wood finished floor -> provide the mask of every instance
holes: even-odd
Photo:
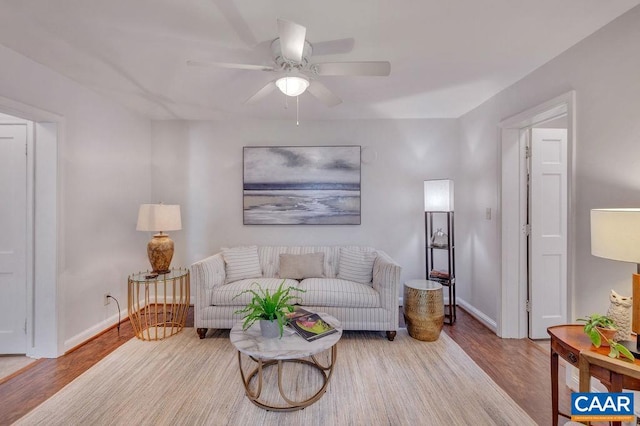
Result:
[[[551,425],[551,399],[549,353],[539,345],[527,339],[501,339],[470,315],[459,308],[456,324],[452,326],[445,325],[443,330],[466,351],[469,356],[501,387],[540,425]],[[21,417],[54,394],[63,387],[128,340],[134,336],[130,323],[126,321],[121,324],[120,334],[115,327],[58,359],[40,359],[24,370],[0,383],[0,425],[8,425]],[[570,392],[567,387],[560,391],[560,411],[569,411]],[[190,310],[187,326],[193,326],[193,309]],[[561,367],[560,383],[564,383],[564,371]],[[565,420],[561,419],[559,424],[563,424]]]

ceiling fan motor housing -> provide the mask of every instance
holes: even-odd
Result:
[[[274,61],[282,70],[288,70],[292,68],[295,68],[299,70],[304,70],[309,65],[309,60],[312,54],[312,45],[305,39],[301,62],[299,62],[285,58],[282,53],[281,47],[280,38],[276,38],[271,44],[271,49]]]

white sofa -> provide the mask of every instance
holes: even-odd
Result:
[[[251,287],[257,289],[253,283],[259,283],[262,288],[276,289],[284,280],[285,286],[293,286],[307,291],[295,295],[300,297],[299,304],[309,310],[328,313],[340,320],[344,330],[360,330],[385,331],[388,339],[394,340],[398,326],[398,289],[401,267],[383,252],[370,247],[346,246],[252,246],[227,249],[191,265],[191,282],[196,294],[194,323],[200,338],[204,338],[209,328],[229,329],[243,317],[233,313],[246,305],[250,299],[249,293],[235,298],[241,291]]]

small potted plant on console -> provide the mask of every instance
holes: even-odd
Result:
[[[576,320],[585,322],[584,331],[589,337],[592,343],[595,347],[606,346],[610,346],[609,358],[620,358],[621,354],[627,360],[634,361],[634,356],[628,349],[621,344],[613,340],[617,327],[614,321],[608,316],[597,314],[593,314],[584,318],[579,318]]]

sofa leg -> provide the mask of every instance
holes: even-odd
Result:
[[[391,341],[393,341],[397,333],[396,331],[386,331],[386,335],[388,340]]]
[[[197,328],[196,330],[198,334],[200,339],[204,339],[208,330],[207,328]]]

